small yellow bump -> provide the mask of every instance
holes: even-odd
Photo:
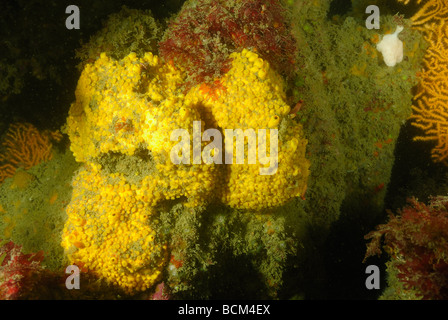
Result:
[[[254,66],[258,68],[261,68],[263,65],[263,60],[260,58],[256,59],[254,62]]]
[[[271,117],[268,123],[268,127],[270,128],[274,128],[277,127],[280,121],[280,117],[277,115],[275,115]]]
[[[258,77],[262,80],[266,79],[266,71],[264,69],[260,69],[258,72]]]
[[[260,69],[256,66],[253,67],[249,70],[253,73],[257,73],[259,70]],[[241,80],[246,80],[248,79],[244,79],[244,78]]]

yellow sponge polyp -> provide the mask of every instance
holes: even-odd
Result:
[[[197,101],[197,105],[201,105],[209,121],[217,125],[225,135],[225,129],[252,129],[257,133],[259,129],[280,129],[278,145],[278,169],[273,175],[260,175],[260,163],[254,164],[248,164],[247,155],[244,164],[236,164],[234,147],[234,162],[225,169],[229,171],[224,182],[226,187],[222,188],[221,201],[234,208],[259,210],[264,208],[282,205],[292,198],[305,195],[309,172],[309,162],[305,156],[307,141],[304,137],[301,125],[290,120],[287,116],[291,108],[285,103],[284,84],[282,78],[270,67],[268,62],[262,60],[256,53],[243,49],[242,53],[231,53],[232,69],[221,79],[214,82],[218,84],[214,89],[203,84],[192,89],[186,97],[191,101]],[[257,153],[260,158],[260,151],[257,144]],[[265,150],[270,151],[268,142]],[[244,147],[247,149],[247,139]]]
[[[73,183],[74,190],[71,202],[66,210],[68,218],[63,231],[62,244],[70,260],[81,265],[88,270],[92,270],[112,283],[121,287],[128,293],[132,293],[135,289],[143,290],[148,288],[157,281],[167,257],[166,244],[158,239],[149,222],[154,211],[150,205],[151,201],[143,201],[137,194],[135,186],[130,184],[121,176],[111,178],[88,167],[79,172]],[[151,195],[156,198],[157,194]]]

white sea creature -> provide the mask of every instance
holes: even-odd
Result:
[[[382,53],[384,61],[387,66],[392,67],[399,63],[403,60],[403,45],[402,41],[398,38],[398,34],[405,28],[402,26],[397,26],[396,31],[392,34],[385,35],[382,39],[377,45],[377,50]]]

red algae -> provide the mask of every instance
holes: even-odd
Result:
[[[229,54],[246,48],[256,52],[283,76],[290,77],[294,71],[294,58],[297,53],[296,42],[290,31],[286,16],[286,11],[281,5],[279,1],[272,0],[264,1],[257,0],[241,1],[200,0],[194,5],[186,5],[171,24],[159,46],[160,56],[167,61],[172,61],[175,65],[185,69],[189,77],[186,84],[186,89],[204,82],[213,88],[215,79],[219,78],[230,69],[230,63]]]

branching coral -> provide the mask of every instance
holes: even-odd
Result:
[[[428,141],[436,141],[437,144],[432,151],[432,157],[434,161],[447,163],[448,151],[448,91],[447,87],[448,83],[448,44],[447,40],[448,32],[448,23],[444,22],[434,26],[434,32],[427,34],[426,39],[430,45],[425,55],[424,62],[424,70],[420,73],[421,80],[419,86],[419,90],[415,98],[416,104],[413,108],[414,112],[411,117],[413,125],[421,129],[425,132],[424,136],[415,137],[415,140]]]
[[[447,107],[448,97],[447,83],[448,75],[447,62],[448,64],[448,44],[447,40],[448,32],[448,24],[446,20],[448,16],[448,5],[446,1],[436,0],[429,0],[424,4],[411,19],[413,28],[423,31],[429,46],[424,57],[424,65],[423,70],[420,74],[420,82],[417,94],[414,98],[415,104],[413,107],[412,124],[417,127],[423,130],[425,135],[416,137],[415,140],[426,141],[436,141],[437,145],[432,149],[432,157],[435,162],[445,162],[448,155],[448,111]],[[401,0],[407,5],[411,0]],[[421,4],[422,0],[418,0],[416,4]]]
[[[413,23],[413,28],[421,30],[426,30],[430,29],[430,23],[444,20],[448,14],[448,6],[445,0],[427,0],[421,7],[414,16],[410,17]],[[403,2],[405,5],[409,4],[412,0],[398,0],[399,2]],[[420,0],[416,0],[416,4],[420,5],[424,1]]]
[[[0,183],[6,178],[14,175],[17,168],[20,167],[28,169],[44,161],[49,161],[52,157],[52,141],[58,141],[62,138],[59,132],[53,132],[47,131],[41,132],[31,124],[27,123],[14,123],[9,127],[2,145],[5,151],[0,156]]]

